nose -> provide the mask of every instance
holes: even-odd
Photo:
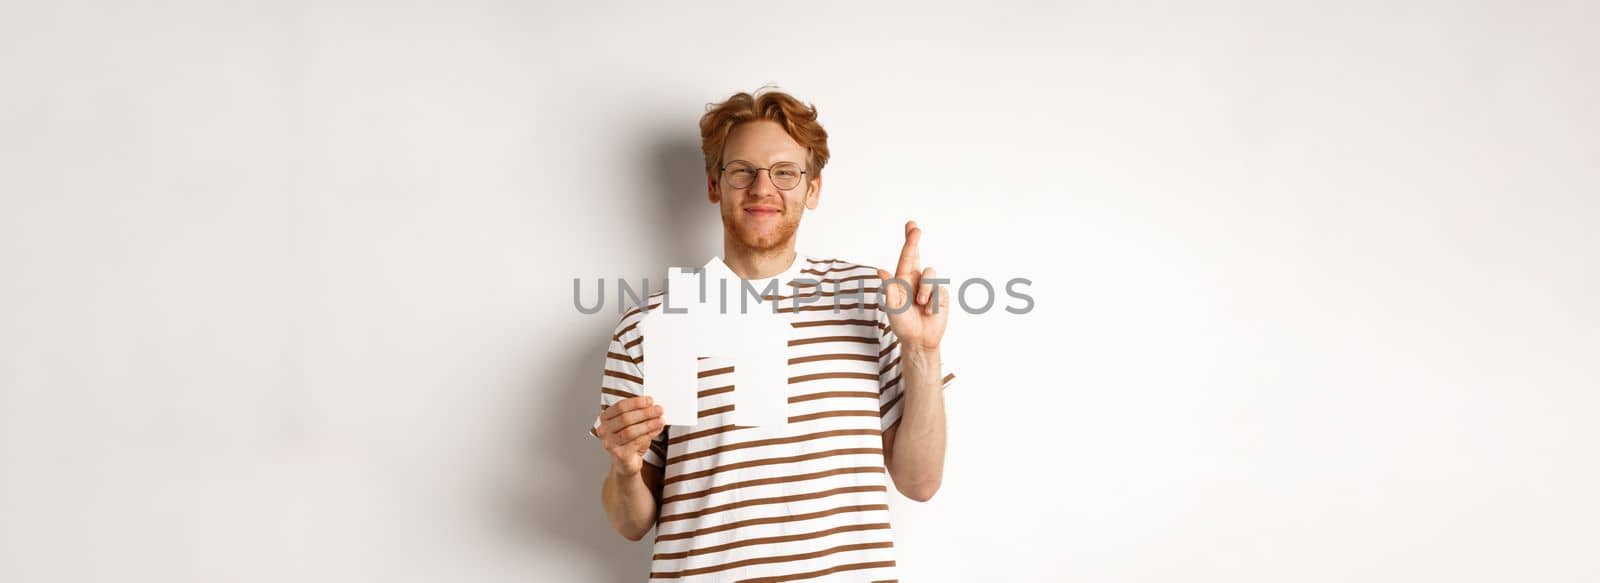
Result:
[[[766,170],[758,170],[753,181],[747,190],[753,197],[760,198],[770,195],[776,195],[781,197],[781,191],[772,183],[771,178],[770,171]]]

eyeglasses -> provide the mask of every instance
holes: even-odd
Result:
[[[747,162],[741,161],[734,161],[722,166],[720,170],[728,175],[729,186],[736,189],[748,188],[753,184],[759,171],[767,170],[771,181],[776,188],[787,191],[792,189],[799,185],[806,171],[801,169],[797,164],[790,162],[780,162],[768,168],[758,168]]]

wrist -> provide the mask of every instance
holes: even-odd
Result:
[[[916,346],[903,346],[901,353],[901,367],[904,372],[928,372],[937,376],[941,368],[941,357],[939,348],[930,349]]]
[[[619,460],[613,459],[610,469],[611,474],[615,479],[624,480],[633,479],[639,475],[642,468],[636,467],[630,470],[625,463]]]

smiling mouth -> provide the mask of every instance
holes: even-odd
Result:
[[[744,209],[747,213],[758,216],[774,216],[781,213],[781,209],[758,207],[749,207]]]

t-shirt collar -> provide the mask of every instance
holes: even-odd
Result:
[[[789,283],[800,277],[804,268],[809,263],[806,255],[796,252],[794,259],[789,267],[779,274],[770,277],[748,280],[758,289],[763,288],[769,280],[777,279],[780,289],[787,287]],[[740,279],[719,255],[706,264],[707,274],[710,278],[725,277],[731,281]]]

